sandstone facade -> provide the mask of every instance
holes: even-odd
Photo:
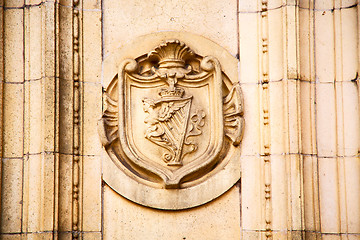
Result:
[[[360,114],[359,110],[360,8],[358,0],[286,0],[228,0],[170,1],[140,0],[0,0],[0,138],[1,210],[0,235],[2,239],[232,239],[360,239]],[[113,78],[113,69],[118,63],[115,55],[129,47],[140,54],[128,56],[139,59],[163,41],[175,38],[187,44],[199,57],[216,56],[224,74],[241,88],[243,110],[237,116],[244,118],[243,133],[238,149],[234,147],[234,166],[228,165],[235,183],[229,190],[220,191],[213,201],[201,201],[213,191],[210,186],[201,191],[194,190],[184,200],[184,194],[178,198],[180,207],[156,209],[145,200],[138,204],[123,197],[120,190],[111,183],[116,173],[110,172],[105,159],[107,153],[100,139],[97,126],[106,108],[106,90]],[[170,191],[187,187],[179,182],[161,190]],[[143,51],[134,42],[152,46]],[[232,89],[225,86],[222,91],[224,97]],[[131,190],[136,192],[144,189],[131,185]],[[223,181],[227,177],[219,177],[216,182]],[[195,175],[185,181],[197,179]],[[137,124],[145,124],[142,118]]]

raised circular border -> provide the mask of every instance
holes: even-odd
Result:
[[[240,178],[241,173],[240,164],[240,146],[236,147],[230,145],[230,150],[225,159],[223,161],[229,162],[219,171],[213,175],[210,174],[206,179],[197,185],[181,189],[164,189],[154,188],[143,184],[130,177],[117,167],[111,158],[116,158],[114,153],[109,149],[102,152],[102,170],[103,180],[115,191],[129,200],[144,206],[160,209],[171,210],[177,210],[195,207],[206,203],[220,196],[232,187]],[[159,32],[139,37],[116,50],[103,61],[103,72],[102,77],[104,86],[108,86],[117,73],[117,65],[125,59],[130,58],[136,58],[146,53],[158,44],[167,39],[177,39],[187,44],[197,54],[203,56],[214,56],[219,60],[223,71],[228,77],[233,84],[238,83],[238,61],[229,52],[219,45],[204,37],[195,34],[184,32],[172,32]]]

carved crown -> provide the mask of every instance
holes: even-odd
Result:
[[[178,67],[183,68],[185,65],[185,61],[194,55],[194,53],[187,45],[180,41],[175,39],[171,40],[167,40],[154,49],[150,52],[148,54],[148,58],[151,59],[157,59],[159,62],[159,68],[174,68]]]
[[[177,87],[173,89],[161,89],[161,91],[159,93],[160,96],[163,97],[167,98],[171,97],[180,98],[184,95],[184,89],[182,88]]]

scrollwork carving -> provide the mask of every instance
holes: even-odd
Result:
[[[156,189],[183,189],[195,186],[220,170],[217,166],[225,165],[228,160],[226,153],[229,149],[229,142],[233,145],[233,152],[240,142],[244,124],[243,120],[242,99],[240,86],[236,84],[224,87],[224,81],[226,77],[222,71],[219,60],[213,56],[199,56],[188,45],[176,39],[171,39],[163,42],[145,55],[141,55],[133,59],[125,59],[119,64],[117,74],[107,89],[105,100],[106,104],[104,114],[99,124],[99,131],[103,144],[106,148],[112,160],[126,175],[144,185]]]

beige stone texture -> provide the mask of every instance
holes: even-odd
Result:
[[[201,239],[206,236],[206,239],[240,239],[239,215],[240,205],[238,196],[239,188],[235,186],[222,196],[211,203],[206,205],[184,211],[175,211],[171,212],[151,209],[137,205],[123,198],[106,185],[104,188],[104,223],[106,227],[103,234],[105,239],[124,238],[135,239]],[[170,231],[169,226],[177,226]],[[234,202],[239,203],[234,206]],[[120,229],[119,224],[122,226]]]
[[[284,57],[283,44],[284,46],[283,39],[283,14],[284,8],[277,8],[279,9],[270,10],[268,13],[268,22],[262,24],[266,25],[267,24],[266,28],[268,28],[268,40],[269,44],[268,48],[269,60],[268,58],[269,77],[270,81],[279,81],[283,79],[284,75],[284,66],[283,61]],[[264,62],[261,64],[265,65]]]
[[[284,135],[280,134],[275,134],[279,132],[283,132],[285,127],[284,124],[284,116],[282,113],[284,110],[284,81],[279,81],[275,82],[271,82],[269,85],[269,99],[263,99],[263,101],[269,101],[270,127],[271,131],[270,135],[271,143],[271,153],[277,155],[285,153],[285,142]]]
[[[262,211],[264,203],[261,201],[263,197],[263,193],[261,184],[263,176],[262,165],[262,160],[260,157],[252,156],[244,156],[241,164],[242,170],[241,183],[241,210],[242,214],[241,215],[242,234],[245,240],[246,238],[244,236],[255,234],[255,231],[259,231],[263,229],[262,221],[263,215]]]
[[[4,1],[5,4],[4,5],[5,7],[12,8],[18,8],[23,6],[25,2],[23,1],[25,0],[8,0]]]
[[[21,223],[22,219],[21,215],[22,207],[22,189],[23,181],[22,177],[23,167],[22,169],[23,162],[22,158],[13,158],[9,159],[3,159],[2,164],[2,168],[3,172],[2,177],[2,181],[1,216],[2,223],[1,228],[1,233],[21,233]]]
[[[260,100],[258,95],[260,90],[259,85],[255,84],[240,84],[243,91],[244,101],[244,115],[247,116],[245,124],[248,122],[252,122],[254,124],[248,125],[244,129],[244,136],[242,141],[241,146],[242,155],[247,156],[255,156],[260,153],[260,131],[259,127],[260,122],[258,121],[260,114]]]
[[[23,94],[23,84],[15,84],[5,83],[3,89],[4,93],[4,101],[3,112],[4,120],[3,124],[4,128],[3,136],[4,140],[3,145],[3,157],[11,158],[16,157],[22,157],[23,153],[23,144],[24,134],[23,123],[24,119],[23,110],[24,103]]]
[[[211,0],[128,1],[122,0],[0,0],[0,239],[10,240],[21,239],[130,239],[183,240],[198,239],[251,240],[255,239],[360,240],[360,121],[359,40],[360,6],[358,0],[287,0],[229,0],[225,1]],[[114,168],[102,162],[105,153],[98,135],[97,123],[104,111],[105,89],[117,73],[118,62],[111,56],[120,49],[128,47],[135,41],[142,41],[144,34],[153,34],[153,39],[127,53],[145,54],[158,44],[164,34],[170,31],[180,32],[177,37],[200,44],[200,55],[217,53],[222,64],[226,57],[200,38],[209,39],[227,51],[233,58],[232,64],[223,64],[222,68],[240,82],[243,100],[245,126],[234,169],[239,170],[240,180],[224,194],[201,206],[180,210],[160,210],[142,206],[123,197],[109,183],[108,173],[115,174]],[[202,194],[215,191],[221,180],[215,180]],[[201,197],[195,194],[181,201],[188,203]],[[120,186],[128,183],[111,178]]]
[[[60,233],[58,234],[64,234],[66,237],[72,229],[72,189],[72,156],[70,155],[60,154],[59,159],[60,162],[59,167],[59,173],[58,178],[59,185],[58,194],[58,204],[59,208],[58,210],[59,218],[58,229]]]
[[[6,9],[4,12],[4,18],[7,23],[4,26],[4,54],[6,58],[4,69],[5,71],[5,82],[20,83],[24,81],[23,77],[24,73],[24,68],[22,67],[24,63],[23,53],[24,51],[23,43],[24,35],[22,27],[24,23],[24,15],[22,9]]]
[[[259,67],[260,69],[259,60],[259,44],[258,42],[259,38],[258,31],[254,31],[258,26],[260,18],[260,14],[252,12],[243,12],[242,13],[240,9],[239,18],[239,42],[240,56],[239,67],[240,83],[259,83]],[[248,1],[245,3],[253,3],[256,1]],[[240,7],[242,6],[240,2]]]
[[[321,157],[332,157],[336,156],[336,150],[337,146],[336,137],[336,125],[335,92],[335,88],[334,84],[330,83],[320,83],[316,85],[316,122],[317,136],[319,136],[317,139],[317,154]]]
[[[236,15],[237,5],[237,1],[232,0],[224,2],[214,0],[193,2],[189,3],[178,0],[173,0],[161,2],[152,0],[144,2],[140,0],[137,0],[128,5],[125,0],[117,1],[103,0],[104,52],[104,57],[108,56],[110,52],[123,45],[127,42],[139,36],[159,31],[170,31],[168,30],[191,32],[207,37],[220,44],[234,56],[237,54],[237,19]]]
[[[102,222],[102,199],[101,162],[101,158],[94,156],[84,156],[83,160],[84,164],[83,185],[84,192],[83,199],[83,229],[86,233],[87,231],[92,232],[96,231],[100,232],[102,228],[101,224]],[[87,238],[92,239],[90,234]],[[94,234],[93,238],[94,237],[99,234]]]
[[[303,154],[316,154],[316,144],[315,111],[316,104],[315,99],[315,84],[307,81],[302,81],[304,82],[300,82],[300,97],[301,105],[300,109],[301,119],[301,149]]]
[[[84,116],[83,125],[86,130],[84,133],[84,144],[83,155],[95,155],[99,156],[101,151],[101,143],[98,137],[98,131],[96,127],[95,127],[102,114],[102,87],[100,83],[89,83],[87,82],[83,84],[84,94],[83,93],[84,101]]]

